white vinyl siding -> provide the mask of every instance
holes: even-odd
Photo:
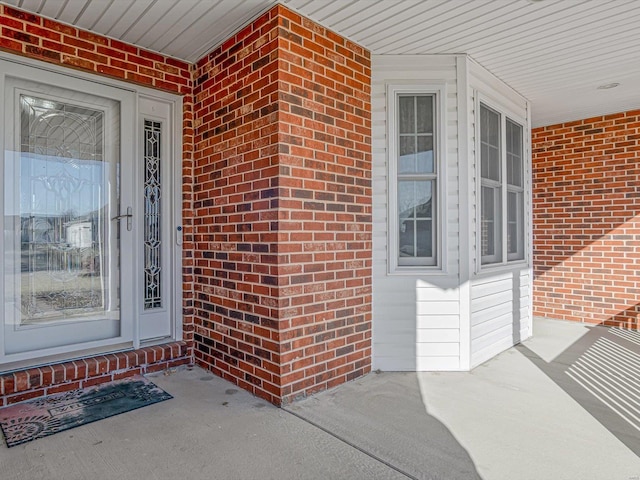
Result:
[[[528,233],[502,246],[504,266],[481,268],[480,229],[480,200],[481,178],[477,118],[480,96],[490,107],[523,127],[523,143],[519,146],[512,140],[507,149],[506,140],[499,146],[510,161],[522,156],[521,178],[516,170],[503,163],[500,196],[506,198],[515,193],[519,199],[515,211],[502,212],[500,231],[508,230],[511,221],[524,222],[525,232],[530,232],[530,150],[528,106],[526,100],[465,55],[404,56],[374,55],[372,60],[373,242],[373,367],[388,371],[467,370],[531,335],[531,269],[529,264],[531,243]],[[389,125],[390,90],[392,86],[406,88],[405,93],[418,95],[429,90],[412,90],[418,86],[441,85],[447,94],[442,98],[444,118],[439,153],[442,157],[437,172],[437,214],[439,218],[438,253],[441,257],[437,266],[400,266],[393,254],[394,218],[398,211],[394,203],[397,178],[392,173],[394,127]],[[505,263],[514,252],[522,256],[522,260]]]
[[[469,217],[471,237],[469,268],[473,272],[470,276],[470,296],[469,313],[471,334],[470,339],[470,368],[476,366],[515,344],[531,336],[531,287],[531,198],[530,129],[529,110],[527,101],[505,84],[474,62],[469,61],[468,102],[471,140],[469,146],[469,164],[472,210]],[[503,222],[501,238],[505,241],[500,247],[504,255],[498,265],[484,263],[482,240],[482,188],[492,183],[483,179],[481,160],[482,141],[479,128],[481,103],[501,117],[501,136],[500,147],[503,151],[502,174],[501,180],[504,185],[501,202],[496,208],[505,205],[501,218]],[[520,144],[511,137],[513,124],[521,129]],[[522,232],[514,237],[508,231],[514,219],[517,223],[516,230]],[[517,199],[513,203],[513,193]]]
[[[460,330],[458,276],[459,247],[458,238],[459,213],[458,174],[456,56],[376,56],[372,57],[372,136],[373,158],[373,356],[374,368],[393,371],[448,370],[460,370]],[[435,143],[438,154],[436,195],[438,232],[435,238],[437,265],[402,266],[394,265],[393,246],[393,214],[398,215],[394,202],[394,182],[389,173],[394,141],[390,139],[395,128],[387,124],[389,101],[388,92],[392,87],[409,95],[435,95]],[[438,112],[437,105],[442,105],[443,112]]]
[[[485,277],[477,278],[472,282],[471,293],[471,367],[476,366],[491,358],[502,351],[527,338],[531,335],[530,325],[531,319],[530,313],[531,303],[531,273],[529,268],[524,268],[511,271],[497,272]]]

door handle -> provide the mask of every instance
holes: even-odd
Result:
[[[132,211],[132,207],[127,207],[127,213],[125,214],[120,214],[112,218],[111,220],[119,220],[123,218],[127,218],[127,231],[131,231],[132,229],[132,218],[133,216]]]

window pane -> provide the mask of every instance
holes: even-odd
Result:
[[[398,173],[416,173],[416,138],[412,134],[411,136],[401,136],[399,140],[399,151],[400,155],[398,167]]]
[[[496,181],[500,181],[500,165],[499,150],[489,145],[483,144],[481,147],[481,174],[482,178],[490,179]]]
[[[433,257],[433,236],[432,232],[433,220],[433,195],[435,181],[398,181],[399,241],[399,257]]]
[[[398,181],[398,211],[400,219],[407,218],[413,218],[415,215],[415,181]]]
[[[415,238],[414,231],[415,223],[413,219],[408,219],[402,220],[402,218],[400,222],[399,243],[399,257],[415,257],[415,249],[414,242]]]
[[[413,218],[416,214],[422,218],[431,217],[432,210],[431,208],[433,188],[434,181],[398,181],[398,210],[400,218]]]
[[[109,198],[111,175],[119,166],[104,151],[105,119],[102,111],[43,98],[20,95],[21,117],[19,128],[21,142],[19,166],[20,172],[16,186],[20,194],[20,217],[10,223],[19,232],[9,231],[10,235],[20,239],[20,273],[16,283],[19,293],[19,323],[23,325],[43,325],[81,319],[104,319],[114,307],[108,298],[116,294],[108,289],[112,282],[109,276],[118,273],[107,267],[114,262],[110,257],[110,222],[106,214]]]
[[[417,133],[433,133],[433,96],[418,96],[416,101],[417,105]]]
[[[499,181],[501,180],[500,169],[500,115],[494,112],[481,104],[480,111],[480,120],[481,148],[480,152],[481,158],[481,174],[483,178]]]
[[[481,247],[482,263],[493,263],[501,261],[501,244],[500,240],[501,232],[501,224],[500,193],[500,189],[496,188],[483,186],[481,190]]]
[[[415,96],[400,96],[398,100],[399,132],[400,134],[415,133]]]
[[[398,173],[402,174],[421,173],[434,173],[434,163],[433,140],[432,136],[424,136],[404,135],[399,137],[399,151],[400,155],[398,165]]]
[[[518,221],[518,208],[517,210],[518,194],[515,192],[508,192],[507,217],[509,223],[514,223]]]
[[[522,173],[522,159],[521,157],[508,154],[507,157],[507,183],[510,185],[521,187],[523,186]]]
[[[494,223],[496,219],[493,194],[494,194],[494,189],[486,187],[482,187],[482,226],[481,247],[482,255],[484,256],[496,254],[495,253]]]
[[[485,160],[489,155],[489,147],[486,143],[481,143],[480,147],[481,163],[481,178],[489,178],[489,162]]]
[[[487,169],[487,178],[492,180],[499,181],[501,180],[500,169],[500,153],[499,149],[492,146],[488,146]]]
[[[433,136],[417,136],[417,173],[434,173]]]
[[[522,147],[522,136],[523,130],[521,126],[508,119],[506,121],[506,139],[507,161],[507,180],[508,184],[521,187],[523,186],[523,171],[522,164],[523,160]]]
[[[524,192],[508,192],[507,217],[508,221],[507,230],[507,249],[510,260],[524,259]]]
[[[500,128],[500,117],[498,113],[491,110],[483,105],[481,105],[481,141],[494,146],[499,146]]]
[[[414,182],[416,195],[416,217],[421,218],[432,218],[432,199],[433,181],[421,181],[419,182]]]
[[[425,220],[423,221],[416,221],[416,239],[417,243],[416,254],[417,257],[429,257],[433,256],[433,247],[432,224],[432,220]]]

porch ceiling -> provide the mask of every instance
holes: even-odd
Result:
[[[640,53],[640,2],[633,0],[281,0],[282,3],[366,47],[374,54],[429,54],[466,53],[530,100],[533,106],[533,125],[539,126],[636,108],[640,108]],[[7,4],[171,56],[193,62],[227,38],[248,21],[278,1],[271,0],[4,0]],[[600,90],[596,87],[615,82],[621,84],[616,88]]]

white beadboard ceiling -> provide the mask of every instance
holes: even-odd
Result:
[[[640,0],[281,0],[283,4],[366,47],[375,55],[466,53],[531,101],[534,127],[632,109],[640,107]],[[278,0],[8,0],[1,2],[32,12],[191,62],[195,61],[227,38],[252,18],[275,4]],[[621,85],[605,91],[596,87],[615,82]]]

